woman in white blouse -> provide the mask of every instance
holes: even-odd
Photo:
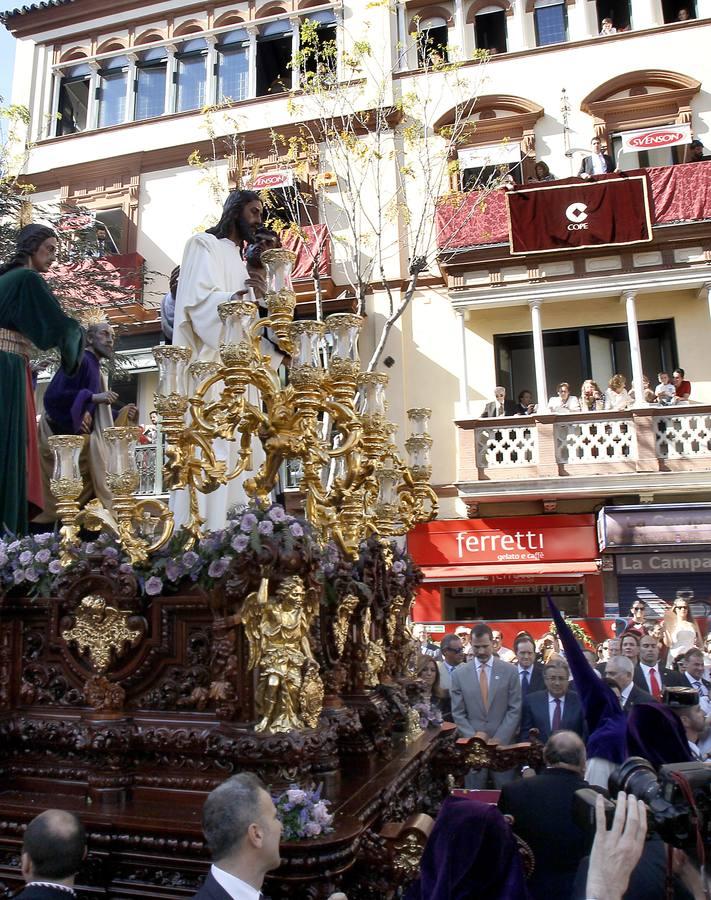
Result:
[[[620,374],[614,374],[609,381],[609,386],[605,393],[605,405],[606,409],[614,411],[625,410],[631,405],[632,401],[626,387],[626,380],[624,376]]]
[[[580,404],[578,398],[570,393],[569,383],[563,382],[557,386],[557,396],[550,398],[548,402],[548,406],[551,413],[559,413],[580,412]]]

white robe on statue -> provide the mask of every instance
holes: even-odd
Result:
[[[238,248],[230,239],[220,239],[206,233],[192,235],[186,244],[182,259],[176,301],[172,344],[191,348],[193,354],[192,361],[220,362],[219,346],[223,328],[217,308],[220,303],[228,302],[236,291],[244,290],[248,272]],[[248,499],[243,488],[244,479],[250,477],[265,458],[259,441],[255,437],[252,447],[253,470],[241,475],[209,494],[199,495],[200,509],[207,530],[218,530],[225,527],[228,510],[246,503]],[[170,507],[174,513],[176,529],[186,523],[189,515],[189,498],[186,490],[171,492]],[[217,458],[226,461],[228,472],[234,468],[239,458],[239,442],[216,440],[213,445]],[[252,402],[258,402],[258,396],[255,390]]]

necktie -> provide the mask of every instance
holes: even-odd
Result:
[[[530,681],[529,674],[528,670],[523,670],[521,674],[521,680],[522,698],[525,699],[529,691],[530,685]]]
[[[693,683],[700,696],[704,696],[704,690],[701,682],[700,681],[696,681]]]
[[[650,682],[651,692],[654,698],[658,700],[661,698],[661,689],[657,673],[655,668],[650,668],[649,674],[649,678]]]
[[[501,405],[499,405],[497,411],[497,415],[500,416],[498,417],[503,416],[503,406]]]
[[[559,698],[554,698],[555,707],[552,722],[552,732],[559,730],[561,726],[561,702]]]
[[[482,664],[479,671],[479,681],[483,707],[488,710],[488,684],[486,671],[486,667]]]

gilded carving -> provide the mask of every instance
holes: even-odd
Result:
[[[345,646],[348,633],[348,627],[350,622],[350,618],[358,603],[358,597],[353,594],[347,594],[342,600],[339,606],[337,616],[333,624],[333,633],[335,645],[339,655],[343,653]]]
[[[402,878],[409,881],[415,878],[419,874],[421,859],[424,848],[423,844],[416,834],[410,833],[400,842],[395,845],[395,850],[393,862],[396,872],[402,876]]]
[[[314,661],[308,637],[311,623],[317,612],[317,606],[307,594],[303,580],[298,576],[289,576],[282,581],[274,597],[269,597],[269,578],[263,578],[259,590],[248,595],[242,608],[242,619],[250,648],[249,669],[258,668],[258,681],[255,699],[259,720],[254,729],[259,732],[284,732],[310,727],[305,720],[317,721],[321,705],[317,698],[319,688],[323,697],[323,686],[317,670],[304,664]],[[302,709],[302,700],[306,708]]]
[[[104,675],[95,675],[87,681],[84,692],[87,704],[98,710],[116,711],[122,709],[125,698],[125,691],[117,684],[110,682]]]
[[[386,631],[388,643],[392,644],[395,636],[398,616],[405,602],[405,598],[401,595],[398,595],[393,598],[386,622]]]
[[[141,635],[141,630],[129,626],[127,621],[131,614],[107,605],[106,600],[98,595],[89,595],[83,599],[75,614],[75,625],[63,631],[62,636],[67,643],[76,642],[79,652],[88,652],[97,671],[102,674],[110,667],[112,651],[117,658],[125,652],[125,643],[135,646]]]
[[[407,714],[407,719],[406,742],[409,743],[415,741],[424,734],[424,731],[420,725],[420,714],[413,708],[409,708]]]
[[[365,655],[365,667],[364,684],[368,687],[376,687],[380,682],[380,673],[385,663],[386,657],[382,639],[375,641],[370,638],[371,620],[371,613],[369,609],[365,613],[363,624],[363,640]]]

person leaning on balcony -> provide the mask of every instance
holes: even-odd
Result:
[[[551,173],[547,163],[539,161],[535,163],[534,171],[534,175],[527,180],[531,183],[556,181],[556,176]]]
[[[687,402],[690,400],[691,390],[691,383],[685,379],[685,372],[683,368],[676,368],[673,373],[673,383],[675,391],[673,402],[676,404]]]
[[[487,403],[481,415],[481,418],[490,417],[512,416],[516,414],[515,404],[510,401],[506,400],[506,389],[500,385],[495,388],[495,398],[492,402]]]
[[[605,406],[605,400],[604,396],[596,382],[588,378],[582,383],[580,393],[580,404],[581,410],[587,412],[604,410]]]
[[[661,405],[668,405],[672,403],[675,395],[675,388],[667,372],[660,372],[658,375],[658,383],[655,389],[655,393],[656,401]]]
[[[567,413],[580,411],[580,403],[577,397],[571,394],[568,382],[561,382],[557,388],[557,396],[549,398],[548,407],[551,413]]]
[[[656,402],[656,397],[655,393],[652,389],[649,377],[643,374],[643,398],[644,402],[650,404]],[[637,400],[633,386],[629,391],[629,395],[632,400]]]
[[[592,154],[583,158],[578,176],[586,179],[596,175],[611,173],[615,171],[616,167],[614,162],[608,154],[602,152],[602,143],[600,138],[596,136],[592,139],[591,144]]]
[[[608,17],[602,19],[600,32],[600,36],[605,36],[615,34],[617,33],[617,29],[614,27],[612,19]]]
[[[530,415],[534,414],[536,410],[536,406],[533,400],[533,396],[531,390],[525,389],[518,394],[518,401],[515,407],[515,415]]]
[[[606,403],[607,410],[616,411],[625,410],[631,405],[632,399],[626,388],[626,380],[624,376],[620,374],[615,374],[609,379],[608,388],[605,393]]]

